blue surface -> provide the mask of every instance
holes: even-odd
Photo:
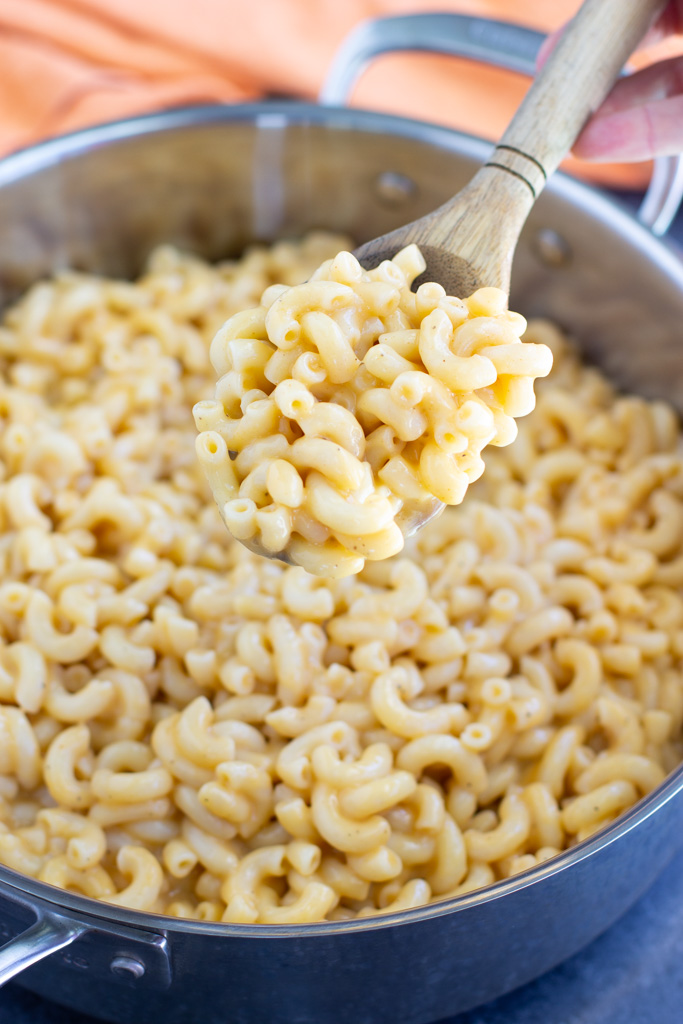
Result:
[[[441,1024],[683,1024],[683,857],[682,853],[669,867],[650,891],[622,920],[585,950],[539,980],[486,1006],[451,1019]],[[95,1024],[95,1019],[58,1007],[11,984],[0,991],[0,1024]],[[683,215],[681,211],[670,235],[683,249]],[[620,203],[635,211],[641,198],[634,194],[620,197]]]

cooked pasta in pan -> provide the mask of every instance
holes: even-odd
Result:
[[[312,236],[213,267],[164,247],[135,284],[68,272],[32,288],[0,325],[0,863],[50,883],[120,906],[202,920],[269,924],[358,918],[446,899],[526,870],[594,834],[658,785],[683,756],[683,465],[679,424],[668,405],[618,395],[598,371],[583,366],[563,334],[549,323],[531,322],[524,340],[551,348],[555,366],[513,445],[489,451],[485,474],[462,503],[409,539],[399,557],[367,563],[359,574],[333,580],[254,555],[228,536],[195,453],[194,404],[213,400],[216,377],[209,360],[210,344],[228,318],[257,305],[265,288],[297,284],[349,243],[334,237]],[[264,481],[285,506],[299,486],[282,465]]]

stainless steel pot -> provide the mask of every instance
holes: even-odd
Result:
[[[0,983],[21,973],[21,983],[38,993],[107,1020],[137,1024],[159,1017],[169,1024],[383,1022],[418,1024],[458,1013],[525,983],[568,957],[608,927],[644,892],[682,843],[683,773],[681,767],[662,786],[606,831],[544,865],[473,895],[384,918],[306,926],[229,926],[164,918],[107,906],[0,868]],[[135,274],[154,245],[167,240],[213,258],[237,251],[249,241],[295,235],[315,226],[347,231],[360,242],[428,211],[465,183],[488,153],[487,144],[438,127],[363,111],[276,103],[187,109],[110,125],[49,142],[0,162],[0,292],[5,302],[41,276],[65,264],[108,274]],[[588,358],[599,361],[620,383],[644,394],[663,396],[683,408],[683,357],[679,350],[683,317],[683,264],[653,234],[594,191],[558,175],[540,199],[520,242],[513,275],[513,305],[528,314],[548,315],[580,337]],[[411,18],[409,48],[422,48],[436,32],[437,49],[482,56],[484,41],[491,41],[510,66],[529,68],[539,40],[537,34],[457,16]],[[373,29],[365,27],[348,46],[326,97],[374,50]],[[657,188],[649,198],[651,220],[662,223],[674,193]],[[380,37],[382,48],[401,45],[406,23],[390,19]],[[659,179],[677,185],[677,167],[661,170]]]

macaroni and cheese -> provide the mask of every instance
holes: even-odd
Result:
[[[256,556],[229,538],[196,458],[192,407],[213,394],[210,341],[228,317],[255,305],[266,287],[306,280],[320,262],[344,248],[342,239],[314,236],[213,267],[168,248],[158,250],[135,284],[68,272],[36,286],[4,316],[0,335],[0,863],[51,884],[117,905],[184,918],[270,924],[359,918],[443,900],[526,870],[595,833],[658,785],[683,756],[683,462],[677,418],[665,404],[619,396],[596,370],[583,368],[561,333],[549,323],[530,323],[528,340],[552,348],[556,365],[512,446],[491,452],[485,475],[464,501],[410,539],[400,557],[366,564],[359,574],[335,580]],[[259,485],[291,500],[299,486],[284,459]]]
[[[533,380],[550,372],[551,352],[543,343],[521,343],[527,321],[507,309],[507,295],[498,288],[481,288],[464,301],[447,295],[441,285],[427,282],[411,292],[411,285],[426,267],[418,247],[412,244],[368,273],[347,250],[326,261],[305,284],[269,286],[257,308],[235,314],[219,331],[211,343],[210,358],[219,378],[214,399],[197,403],[193,412],[199,430],[197,453],[230,534],[257,552],[279,557],[317,575],[338,578],[359,572],[367,560],[382,560],[403,550],[405,536],[449,505],[460,504],[468,487],[485,470],[481,452],[486,445],[507,446],[517,434],[515,417],[527,415],[534,406]]]

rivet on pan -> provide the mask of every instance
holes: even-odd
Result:
[[[565,239],[551,228],[543,228],[537,232],[535,240],[535,249],[542,262],[549,266],[557,268],[565,266],[571,261],[571,250]]]
[[[130,979],[140,979],[145,973],[145,968],[144,964],[134,958],[126,956],[118,956],[113,959],[110,965],[111,971],[119,977]]]
[[[398,172],[387,171],[379,174],[374,185],[377,197],[385,206],[396,207],[403,205],[415,194],[417,187],[412,179]]]

